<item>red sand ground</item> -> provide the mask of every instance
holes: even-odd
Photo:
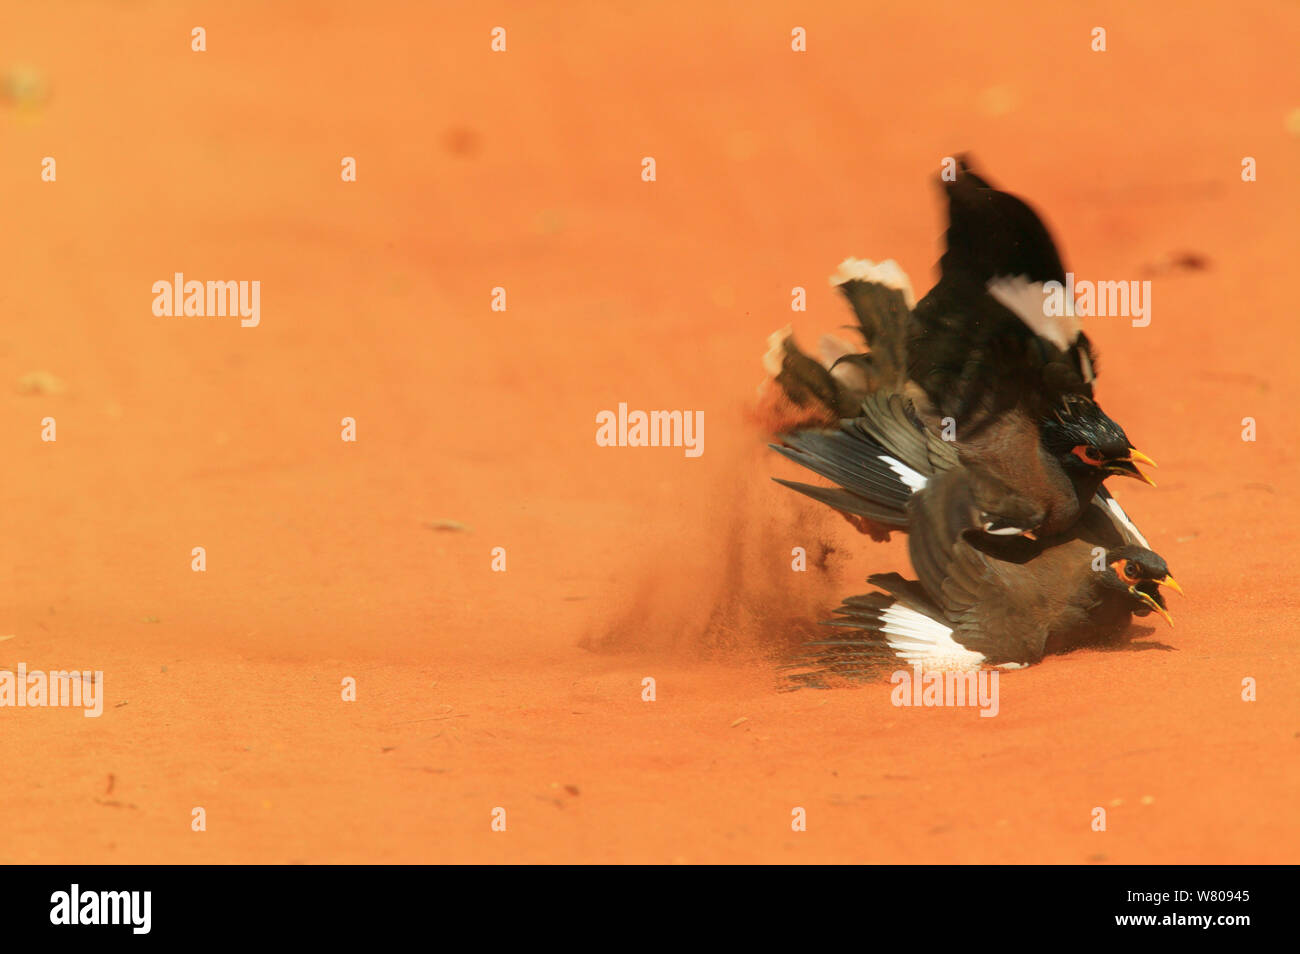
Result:
[[[1225,20],[1175,4],[1099,4],[1085,14],[1027,1],[993,14],[977,5],[654,5],[541,13],[523,6],[233,3],[216,7],[140,2],[8,4],[0,15],[0,70],[27,63],[49,82],[48,102],[0,106],[4,281],[0,283],[4,548],[0,667],[104,669],[109,702],[98,721],[68,710],[0,710],[2,860],[13,862],[712,861],[873,862],[1296,862],[1300,842],[1295,445],[1297,184],[1296,7],[1245,1]],[[1000,715],[891,708],[887,685],[779,694],[770,653],[878,570],[904,568],[901,543],[874,546],[833,515],[768,481],[789,472],[748,419],[766,334],[792,319],[803,343],[849,319],[825,278],[844,256],[896,257],[924,290],[939,252],[938,160],[960,149],[1043,209],[1080,278],[1153,278],[1152,326],[1098,318],[1087,326],[1102,355],[1101,400],[1161,467],[1159,491],[1128,483],[1117,491],[1185,586],[1173,631],[1152,631],[1129,650],[1079,652],[1003,678]],[[262,324],[152,317],[150,285],[179,269],[196,278],[262,280]],[[617,405],[705,410],[705,455],[596,447],[594,414]],[[826,571],[789,572],[790,546],[834,546]],[[35,370],[56,376],[62,393],[21,393],[16,382]],[[1207,270],[1145,271],[1184,251],[1205,257]],[[339,182],[343,155],[359,158],[359,183]],[[789,312],[792,286],[809,288],[808,314]],[[508,27],[508,53],[488,52],[493,25]],[[489,289],[507,287],[509,312],[489,312]],[[207,27],[209,52],[189,52],[193,25]],[[1088,50],[1094,25],[1109,29],[1109,52]],[[38,181],[44,155],[57,157],[58,183]],[[491,547],[507,547],[508,572],[490,572]],[[359,442],[339,441],[342,417],[358,419]],[[794,25],[808,29],[808,53],[788,49]],[[808,832],[790,832],[791,807],[807,808]],[[359,680],[359,701],[340,702],[342,677]],[[642,677],[658,679],[658,702],[639,701]],[[1239,181],[1245,155],[1258,159],[1259,182]],[[45,415],[57,417],[58,443],[38,439]],[[1105,834],[1089,829],[1094,805],[1110,810]],[[207,573],[190,571],[190,549],[207,547]],[[508,809],[508,832],[489,831],[493,807]],[[658,182],[639,180],[645,155],[658,159]],[[1259,441],[1240,440],[1244,416],[1257,418]],[[207,809],[207,832],[190,831],[192,807]],[[1258,679],[1258,702],[1240,701],[1245,676]],[[436,519],[462,520],[468,532],[430,530]]]

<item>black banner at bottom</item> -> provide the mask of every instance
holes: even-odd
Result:
[[[766,867],[697,883],[689,869],[618,868],[597,873],[578,867],[546,872],[468,867],[51,867],[4,868],[0,907],[6,939],[31,938],[131,943],[194,937],[235,940],[282,936],[331,944],[399,933],[445,938],[451,928],[486,928],[494,939],[511,926],[541,942],[583,937],[585,928],[625,925],[629,939],[644,931],[686,931],[694,939],[714,932],[734,943],[750,934],[767,942],[788,928],[793,935],[859,924],[874,938],[977,928],[995,929],[999,937],[1092,936],[1186,939],[1196,934],[1231,944],[1263,927],[1272,935],[1288,924],[1281,911],[1290,894],[1293,871],[1287,868],[1199,867],[858,867],[831,871]]]

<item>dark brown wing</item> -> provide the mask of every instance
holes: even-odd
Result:
[[[953,638],[963,646],[983,654],[990,664],[1031,663],[1041,659],[1050,627],[1050,593],[1035,585],[1036,565],[1042,550],[1041,543],[1021,537],[991,538],[979,532],[979,511],[975,505],[969,473],[962,468],[941,474],[909,502],[910,529],[909,554],[920,583],[940,607],[954,631]]]
[[[866,375],[868,393],[881,389],[900,390],[906,381],[908,372],[907,343],[912,314],[911,288],[903,286],[899,280],[893,285],[878,281],[847,279],[837,285],[852,307],[861,333],[868,349],[868,353],[841,359],[859,366]],[[893,266],[899,277],[903,274]]]

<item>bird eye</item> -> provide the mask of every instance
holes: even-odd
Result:
[[[1127,578],[1131,580],[1137,580],[1139,576],[1139,570],[1138,565],[1131,561],[1126,561],[1124,569],[1124,573]]]
[[[1088,445],[1078,445],[1072,449],[1071,453],[1079,459],[1091,465],[1096,466],[1102,462],[1103,458],[1101,452],[1095,447]]]

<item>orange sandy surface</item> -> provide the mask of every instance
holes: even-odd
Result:
[[[0,709],[0,860],[11,862],[1295,862],[1300,854],[1300,682],[1295,404],[1300,124],[1295,55],[1300,9],[1288,4],[1236,3],[1231,26],[1179,3],[1009,6],[896,4],[560,5],[284,3],[6,3],[0,15],[0,71],[27,66],[49,94],[0,102],[3,522],[0,668],[103,670],[107,704],[99,720],[65,709]],[[1093,318],[1102,403],[1159,464],[1160,490],[1125,483],[1116,490],[1186,589],[1172,631],[1141,624],[1128,648],[1077,652],[1002,678],[1000,710],[893,708],[886,683],[780,693],[776,655],[874,571],[907,568],[902,543],[872,544],[833,514],[769,481],[796,469],[767,451],[751,410],[767,333],[791,321],[804,345],[850,318],[825,279],[843,257],[896,258],[924,291],[940,251],[939,160],[959,150],[1042,209],[1080,278],[1153,280],[1151,326]],[[705,453],[596,447],[595,414],[618,405],[705,411]],[[194,278],[262,281],[262,323],[152,316],[152,283],[179,270]],[[791,547],[832,550],[823,569],[790,572]],[[358,182],[340,182],[341,157],[357,157]],[[808,288],[808,312],[790,312],[792,287]],[[1095,25],[1108,28],[1108,52],[1088,49]],[[1204,270],[1169,267],[1184,252],[1203,257]],[[57,183],[40,181],[41,157],[57,158]],[[1241,157],[1257,158],[1258,182],[1241,182]],[[189,51],[194,25],[207,28],[207,53]],[[507,288],[508,312],[489,310],[492,287]],[[807,28],[808,52],[790,51],[792,27]],[[495,25],[507,27],[507,53],[489,51]],[[341,418],[357,419],[358,442],[340,441]],[[1093,807],[1108,808],[1107,832],[1090,830]],[[506,548],[507,572],[491,572],[491,548]],[[657,182],[641,181],[642,157],[657,159]],[[807,809],[808,831],[791,832],[793,807]],[[194,546],[207,548],[207,572],[190,570]],[[489,830],[494,807],[507,809],[507,832]],[[1258,702],[1241,701],[1243,678],[1257,680]],[[1242,418],[1257,420],[1258,441],[1242,442]],[[45,416],[57,419],[57,442],[40,440]]]

